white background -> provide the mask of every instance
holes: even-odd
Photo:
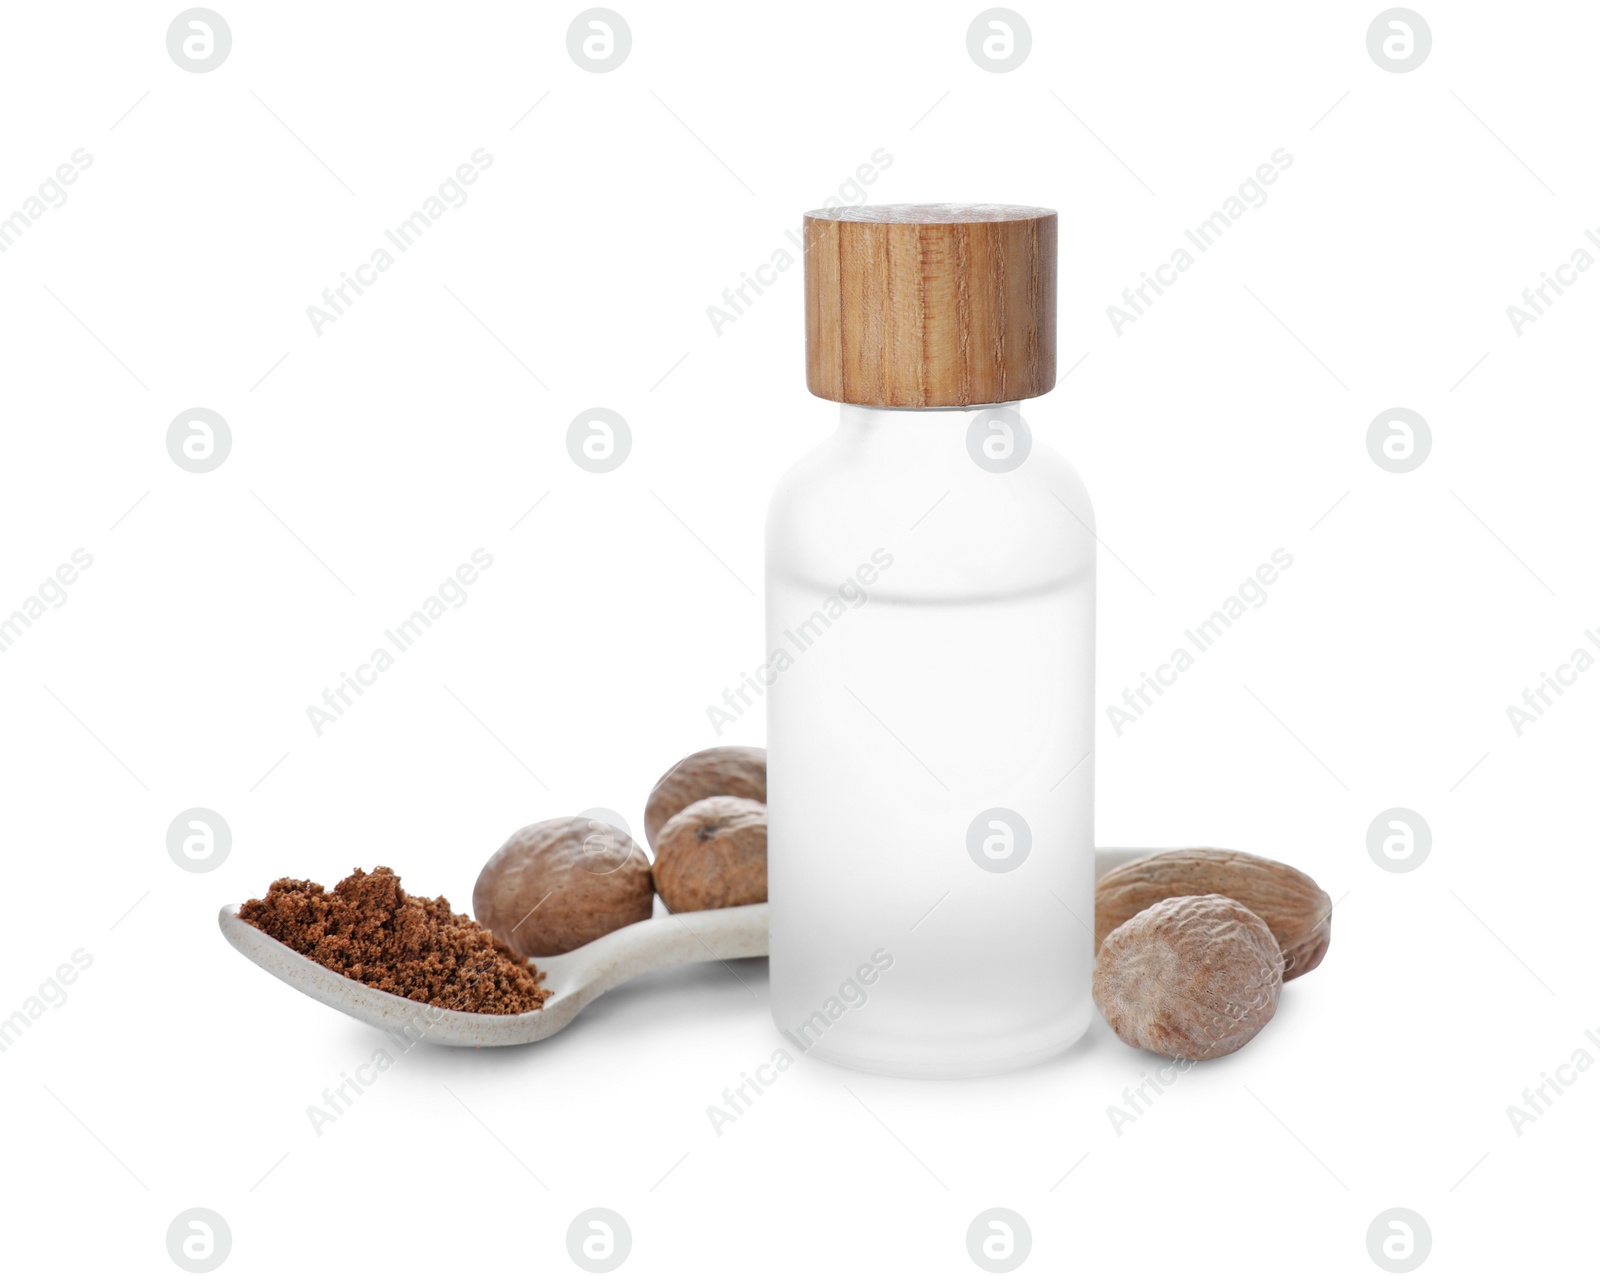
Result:
[[[219,3],[234,47],[216,72],[186,73],[164,47],[176,5],[11,6],[0,65],[0,216],[18,207],[79,147],[93,164],[1,257],[0,615],[17,608],[78,547],[94,565],[0,659],[7,886],[0,1009],[18,1008],[77,947],[94,963],[3,1055],[7,1272],[179,1277],[162,1244],[175,1214],[202,1205],[227,1218],[233,1278],[487,1270],[509,1277],[580,1277],[563,1244],[572,1217],[598,1204],[628,1219],[638,1277],[978,1277],[963,1236],[980,1209],[1011,1207],[1033,1227],[1029,1275],[1378,1277],[1364,1238],[1379,1211],[1401,1205],[1427,1218],[1437,1277],[1547,1276],[1586,1245],[1600,1072],[1585,1072],[1519,1137],[1505,1112],[1599,1025],[1591,904],[1600,889],[1590,811],[1600,673],[1590,671],[1519,737],[1504,711],[1600,627],[1593,559],[1594,351],[1600,272],[1587,273],[1518,338],[1505,312],[1600,224],[1593,141],[1600,11],[1578,4],[1424,6],[1434,49],[1416,72],[1390,74],[1365,49],[1374,3],[1105,6],[1022,4],[1034,47],[1018,71],[986,73],[965,49],[979,3],[622,5],[634,48],[612,74],[583,71],[565,48],[576,6]],[[798,266],[717,336],[705,310],[761,263],[880,147],[893,159],[868,191],[874,201],[988,200],[1050,205],[1061,214],[1060,385],[1028,417],[1085,475],[1100,520],[1100,704],[1113,703],[1280,546],[1296,559],[1269,596],[1120,737],[1102,717],[1097,765],[1100,842],[1230,844],[1302,866],[1337,899],[1331,952],[1244,1053],[1197,1068],[1117,1136],[1106,1109],[1159,1062],[1096,1026],[1068,1057],[1001,1080],[909,1083],[800,1063],[719,1138],[705,1110],[775,1049],[762,962],[691,967],[610,995],[553,1042],[501,1053],[413,1050],[318,1138],[305,1109],[381,1046],[378,1034],[283,987],[225,946],[214,913],[286,874],[332,881],[380,861],[465,909],[481,862],[520,824],[608,805],[639,829],[649,786],[678,756],[716,741],[704,711],[761,658],[761,527],[772,483],[835,419],[804,387]],[[480,546],[495,563],[449,616],[319,737],[304,712]],[[479,147],[494,163],[449,214],[319,338],[305,312]],[[1105,313],[1279,147],[1293,167],[1120,338]],[[567,423],[591,405],[624,415],[635,447],[619,471],[588,475],[565,452]],[[197,876],[167,857],[167,824],[194,805],[223,813],[235,840],[221,869]],[[167,458],[167,424],[194,405],[220,412],[234,433],[225,465],[195,476]],[[1367,824],[1393,805],[1427,817],[1434,850],[1420,870],[1397,876],[1368,857]],[[1367,424],[1392,405],[1415,409],[1434,433],[1423,467],[1391,475],[1367,456]],[[720,741],[763,743],[759,708]]]

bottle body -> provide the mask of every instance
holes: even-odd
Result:
[[[790,1047],[855,1067],[892,1073],[945,1076],[994,1072],[1042,1060],[1072,1044],[1088,1026],[1093,952],[1093,670],[1095,547],[1092,509],[1075,471],[1045,446],[1029,439],[1013,406],[910,411],[842,405],[840,429],[783,477],[768,514],[767,553],[769,891],[773,1014]]]

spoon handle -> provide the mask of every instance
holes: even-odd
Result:
[[[768,951],[768,905],[762,903],[730,908],[665,915],[634,923],[601,937],[569,953],[548,959],[530,958],[531,963],[548,971],[559,994],[580,1009],[612,988],[649,971],[684,963],[765,956]],[[1101,848],[1096,849],[1097,877],[1115,865],[1162,848]]]
[[[581,1008],[609,990],[644,973],[677,964],[765,956],[768,951],[768,904],[758,904],[677,914],[643,920],[607,934],[567,954],[547,959],[529,959],[532,964],[550,972],[553,982],[563,974],[571,979],[561,991]]]

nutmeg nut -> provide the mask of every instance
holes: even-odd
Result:
[[[1313,879],[1289,865],[1245,853],[1221,849],[1197,848],[1158,852],[1118,866],[1101,877],[1096,885],[1095,936],[1102,941],[1119,926],[1159,901],[1174,896],[1222,895],[1240,902],[1265,921],[1285,957],[1285,981],[1314,969],[1325,956],[1330,940],[1332,904],[1328,896]]]
[[[766,803],[766,754],[764,749],[734,746],[705,749],[683,758],[662,776],[651,791],[644,813],[645,836],[652,851],[658,850],[658,835],[664,824],[685,807],[704,798],[715,796],[735,797]]]
[[[657,836],[653,874],[656,890],[669,909],[676,913],[765,902],[767,898],[767,829],[765,804],[737,797],[714,796],[691,803],[665,822]]]
[[[653,891],[649,859],[627,833],[594,819],[567,816],[530,825],[515,832],[487,862],[474,885],[473,917],[519,955],[535,957],[562,954],[627,925],[653,916]]]
[[[1106,936],[1097,959],[1092,984],[1093,1000],[1115,1033],[1128,1044],[1184,1060],[1208,1060],[1234,1052],[1251,1040],[1275,1013],[1283,983],[1283,955],[1265,920],[1237,901],[1216,894],[1166,898],[1133,916]]]

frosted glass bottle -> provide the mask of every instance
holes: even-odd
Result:
[[[771,991],[774,1020],[793,1049],[854,1067],[896,1074],[956,1076],[1018,1068],[1058,1053],[1082,1035],[1092,1014],[1094,518],[1083,484],[1067,462],[1036,438],[1025,402],[921,408],[841,404],[838,430],[791,469],[778,484],[767,521],[768,776]],[[876,370],[870,395],[894,397],[902,369]],[[925,225],[948,228],[949,207],[910,207]],[[1050,215],[1049,303],[1053,323],[1054,215]],[[1021,385],[1047,391],[1054,362]],[[808,242],[808,314],[828,306],[814,297]],[[841,392],[812,366],[812,389]],[[938,380],[912,380],[924,400]],[[961,388],[996,384],[965,377]]]

